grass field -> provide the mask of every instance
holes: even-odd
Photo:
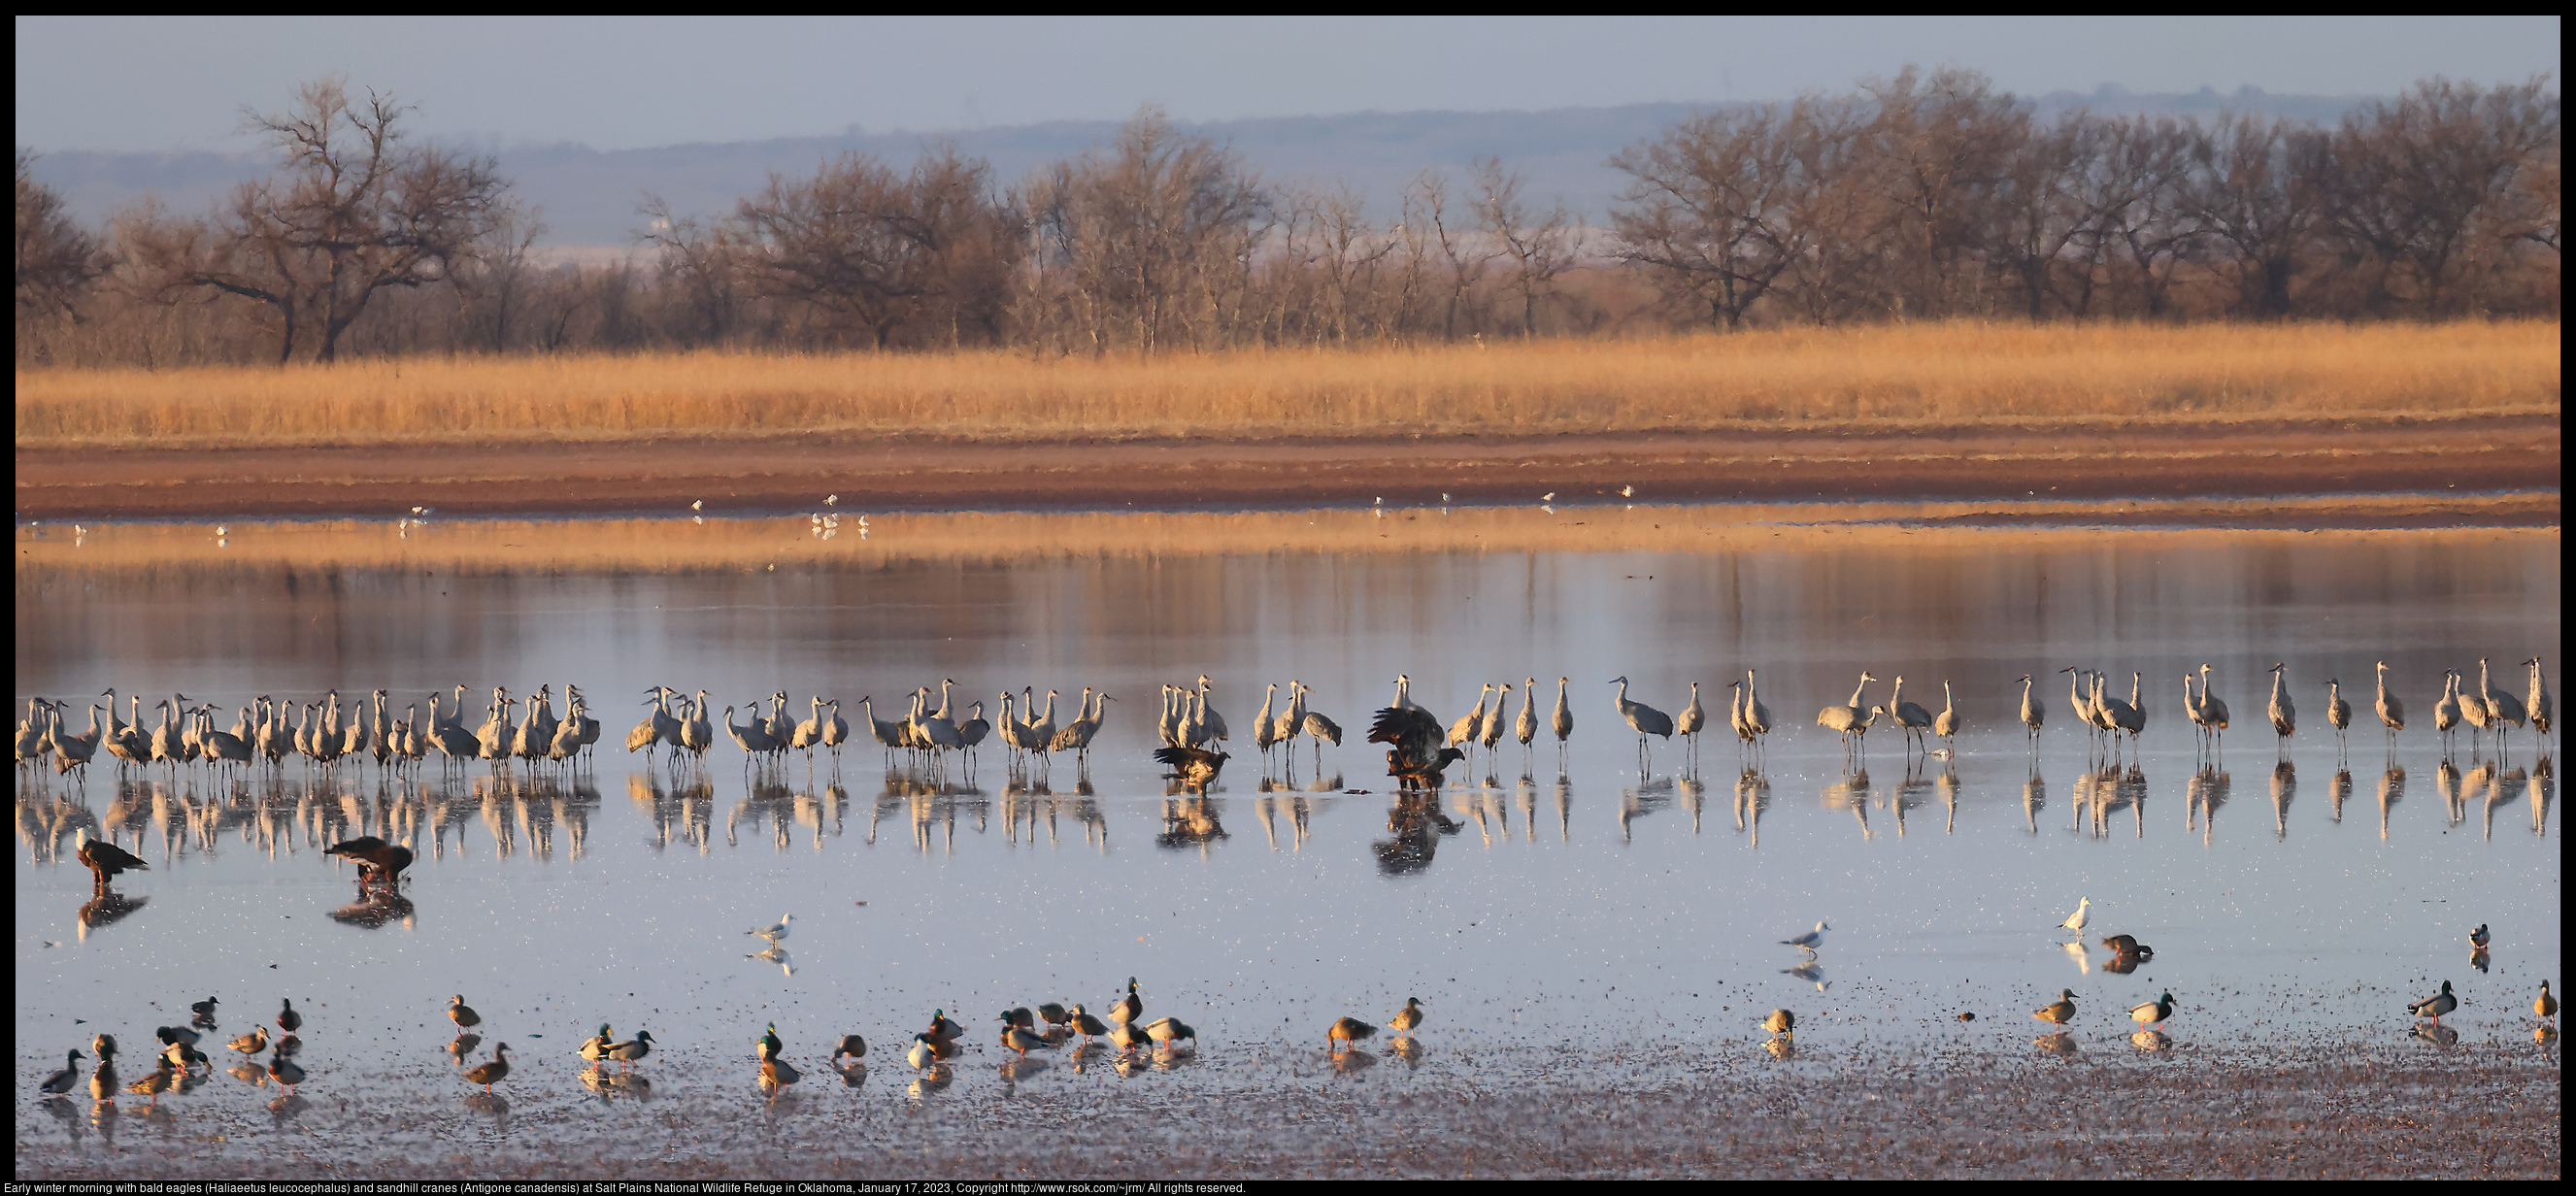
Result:
[[[2560,398],[2560,323],[2528,321],[2366,325],[2202,326],[1945,324],[1790,330],[1631,341],[1538,341],[1459,346],[1035,360],[1001,353],[818,356],[715,352],[624,356],[421,359],[288,368],[236,367],[171,370],[20,370],[14,406],[18,447],[350,444],[543,438],[578,440],[828,432],[906,432],[1001,440],[1174,435],[1256,439],[1311,435],[1366,437],[1421,432],[1540,433],[1704,429],[1753,424],[2144,418],[2224,421],[2245,416],[2555,410]]]

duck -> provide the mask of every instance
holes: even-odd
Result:
[[[2140,960],[2153,959],[2154,948],[2140,943],[2132,936],[2124,933],[2105,937],[2101,943],[2111,950],[2115,956],[2133,957]]]
[[[867,1047],[864,1039],[860,1034],[853,1033],[844,1036],[830,1057],[831,1061],[837,1065],[838,1061],[845,1056],[854,1059],[864,1060]]]
[[[933,1045],[938,1041],[925,1033],[916,1035],[913,1044],[909,1049],[906,1056],[907,1063],[916,1069],[927,1069],[939,1058]]]
[[[2440,1017],[2453,1011],[2458,1005],[2457,998],[2453,995],[2451,982],[2444,980],[2439,993],[2410,1004],[2409,1012],[2418,1017],[2429,1017],[2438,1022]]]
[[[2059,1000],[2034,1012],[2034,1019],[2047,1020],[2060,1025],[2070,1023],[2076,1014],[2071,988],[2061,991]]]
[[[306,1079],[305,1069],[292,1061],[281,1052],[273,1055],[267,1074],[291,1094],[294,1087]]]
[[[167,1046],[180,1043],[195,1046],[201,1039],[201,1035],[196,1031],[186,1027],[170,1026],[156,1028],[156,1037]]]
[[[1122,1054],[1129,1053],[1151,1041],[1142,1028],[1129,1021],[1110,1022],[1107,1035],[1112,1043],[1120,1048]]]
[[[70,1092],[77,1084],[80,1077],[77,1063],[86,1057],[76,1047],[68,1050],[66,1066],[48,1077],[39,1084],[40,1091],[50,1096],[59,1096]]]
[[[169,1059],[163,1058],[156,1069],[126,1087],[127,1092],[150,1096],[156,1107],[158,1096],[170,1090],[176,1083],[176,1071]]]
[[[648,1031],[639,1031],[635,1040],[614,1044],[608,1048],[607,1056],[629,1066],[649,1055],[654,1040]]]
[[[783,1042],[776,1033],[774,1022],[766,1026],[764,1034],[755,1039],[757,1057],[764,1060],[775,1058],[783,1053]]]
[[[1130,1022],[1142,1014],[1143,1006],[1138,991],[1136,977],[1131,976],[1127,984],[1127,994],[1111,1006],[1108,1015],[1109,1020],[1113,1022]]]
[[[609,1057],[609,1053],[616,1044],[613,1042],[610,1024],[604,1023],[599,1026],[597,1034],[581,1043],[577,1049],[578,1056],[596,1063]]]
[[[210,1025],[215,1019],[218,998],[210,996],[204,1000],[191,1004],[193,1017]]]
[[[293,1009],[289,998],[282,998],[281,1010],[274,1021],[280,1029],[291,1035],[297,1032],[303,1023],[302,1015]]]
[[[505,1054],[510,1048],[509,1044],[501,1043],[496,1046],[494,1060],[476,1067],[466,1072],[464,1077],[468,1082],[482,1085],[490,1095],[492,1085],[507,1078],[511,1070]]]
[[[119,1087],[119,1080],[111,1058],[101,1058],[91,1076],[90,1090],[94,1100],[103,1102],[112,1100]]]
[[[2540,991],[2533,1004],[2533,1009],[2536,1016],[2542,1018],[2553,1017],[2558,1012],[2559,1003],[2550,992],[2549,983],[2544,979],[2540,984]]]
[[[801,1073],[783,1058],[772,1056],[762,1059],[759,1070],[759,1080],[764,1087],[774,1089],[797,1083],[802,1079]]]
[[[1074,1005],[1068,1012],[1068,1024],[1087,1041],[1092,1038],[1107,1035],[1110,1031],[1109,1025],[1096,1016],[1090,1014],[1080,1005]]]
[[[250,1034],[238,1037],[229,1044],[231,1049],[246,1055],[254,1055],[267,1051],[270,1041],[265,1027],[258,1027]]]
[[[1036,1007],[1037,1016],[1051,1026],[1068,1024],[1070,1014],[1067,1007],[1059,1003],[1047,1002]]]
[[[464,1004],[461,994],[457,994],[452,999],[448,1012],[451,1019],[461,1032],[479,1024],[482,1019],[476,1011]]]
[[[932,1038],[951,1044],[964,1033],[964,1026],[944,1016],[944,1009],[935,1009],[933,1018],[925,1033]]]
[[[1785,1008],[1772,1010],[1760,1025],[1775,1034],[1793,1034],[1796,1020],[1795,1013]]]
[[[2173,1007],[2173,998],[2171,992],[2164,992],[2158,1000],[2133,1007],[2128,1013],[2142,1028],[2161,1025],[2171,1014]]]
[[[998,1014],[996,1020],[1002,1022],[1001,1045],[1017,1052],[1024,1058],[1030,1050],[1053,1046],[1046,1039],[1012,1020],[1011,1013]]]
[[[1144,1032],[1153,1041],[1167,1047],[1183,1039],[1188,1039],[1195,1045],[1195,1032],[1194,1028],[1174,1017],[1164,1017],[1144,1027]]]
[[[1016,1007],[1005,1011],[1000,1015],[1001,1019],[1016,1027],[1035,1031],[1037,1017],[1028,1007]]]
[[[2467,936],[2475,951],[2485,951],[2490,943],[2489,928],[2487,924],[2481,924]]]
[[[1425,1021],[1419,997],[1409,997],[1406,1007],[1392,1015],[1387,1026],[1397,1035],[1408,1035]]]
[[[168,1044],[162,1053],[163,1060],[178,1070],[185,1072],[198,1068],[211,1066],[211,1060],[191,1042],[178,1041]]]
[[[1338,1049],[1335,1044],[1353,1044],[1371,1037],[1377,1032],[1377,1027],[1348,1016],[1340,1018],[1328,1027],[1328,1052]]]
[[[93,1037],[90,1049],[101,1065],[110,1064],[118,1048],[116,1040],[112,1034],[101,1033]]]

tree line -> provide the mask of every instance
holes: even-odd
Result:
[[[2360,104],[2336,125],[2235,113],[2208,121],[2077,112],[2050,121],[1975,71],[1907,71],[1840,94],[1709,110],[1610,158],[1629,182],[1601,227],[1534,199],[1508,164],[1487,157],[1457,178],[1428,170],[1387,205],[1342,187],[1267,182],[1234,153],[1147,110],[1107,144],[1012,181],[940,144],[906,167],[857,154],[781,175],[725,213],[679,213],[649,194],[638,201],[638,253],[589,261],[543,251],[543,217],[517,200],[491,160],[409,138],[401,105],[328,79],[305,86],[287,112],[250,118],[280,152],[278,168],[203,215],[142,206],[85,229],[18,153],[18,360],[23,365],[299,361],[426,353],[606,351],[699,347],[1127,353],[1977,317],[2048,320],[2430,319],[2559,313],[2560,102],[2542,81],[2489,88],[2430,77],[2393,99]]]

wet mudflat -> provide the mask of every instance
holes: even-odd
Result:
[[[399,709],[448,688],[581,684],[608,730],[587,767],[381,775],[374,765],[218,779],[201,769],[20,783],[16,961],[19,1071],[29,1087],[102,1026],[121,1036],[128,1079],[192,1000],[223,997],[211,1054],[292,997],[306,1013],[299,1098],[220,1072],[194,1091],[18,1116],[20,1174],[239,1172],[285,1158],[418,1173],[861,1174],[1222,1172],[2035,1174],[2076,1167],[2121,1174],[2555,1173],[2558,1060],[2528,1012],[2538,981],[2562,975],[2554,762],[2537,735],[2445,752],[2428,727],[2440,671],[2489,659],[2511,693],[2530,654],[2557,671],[2556,532],[2004,534],[1959,529],[1795,547],[1219,552],[1182,539],[1147,552],[947,553],[688,572],[586,568],[28,568],[18,571],[18,692],[71,699],[111,687],[219,705],[387,687]],[[729,742],[681,769],[616,750],[645,687],[665,682],[742,708],[778,691],[890,704],[950,677],[958,703],[1057,689],[1061,723],[1087,684],[1118,696],[1089,759],[1018,771],[998,744],[932,772],[865,744],[752,770]],[[1426,799],[1400,799],[1359,734],[1266,770],[1247,733],[1265,686],[1299,677],[1354,732],[1401,672],[1444,719],[1464,714],[1484,684],[1566,677],[1578,726],[1565,751],[1504,741]],[[996,1042],[996,1011],[1050,1000],[1104,1008],[1136,975],[1147,1013],[1189,1021],[1199,1045],[1127,1063],[1064,1043],[1020,1062]],[[1968,724],[1950,758],[1905,752],[1884,728],[1853,766],[1812,718],[1869,669],[1936,711],[1944,679]],[[1149,762],[1156,686],[1206,675],[1235,732],[1229,766],[1205,796],[1176,791]],[[2057,667],[2143,673],[2150,722],[2133,759],[2089,761]],[[1698,679],[1716,731],[1697,753],[1658,740],[1643,771],[1607,681],[1625,673],[1636,698],[1678,712]],[[420,852],[398,895],[366,895],[322,846],[362,833],[409,840]],[[1371,1039],[1363,1061],[1328,1063],[1322,1028],[1343,1013],[1381,1023],[1415,995],[1431,1016],[1406,1047]],[[2178,709],[2181,674],[2206,662],[2236,717],[2222,754],[2205,759]],[[1751,769],[1725,732],[1726,683],[1754,667],[1779,729]],[[77,829],[150,859],[103,903],[71,853]],[[572,1055],[602,1020],[659,1046],[624,1082]],[[966,1053],[928,1073],[899,1057],[936,1007],[969,1025]],[[2385,659],[2416,721],[2391,751],[2367,713],[2373,662]],[[750,1040],[773,1022],[806,1079],[773,1098],[757,1088]],[[2303,725],[2281,752],[2261,715],[2272,662],[2287,662]],[[2430,1115],[2499,1145],[2488,1159],[2401,1144]],[[2036,763],[2013,716],[2024,672],[2054,678]],[[2339,752],[2323,716],[2325,678],[2340,678],[2363,720]],[[458,1075],[506,1040],[515,1069],[490,1102]],[[2134,1043],[2127,1007],[2173,991],[2165,1040]],[[2448,979],[2463,1005],[2420,1035],[2404,1007]],[[854,1086],[824,1060],[853,1031],[872,1046]],[[2065,988],[2080,1010],[2061,1040],[2029,1014]],[[2124,972],[2097,939],[2132,932],[2158,953]],[[462,1053],[444,1007],[461,991],[485,1019]],[[743,930],[797,914],[781,961]],[[1754,1024],[1779,1006],[1800,1015],[1792,1047]],[[1775,943],[1821,920],[1832,925],[1815,957]],[[2388,1138],[2338,1155],[2331,1137],[2375,1124]],[[2474,962],[2464,935],[2484,922],[2496,942]],[[2182,1168],[2161,1132],[2200,1136]],[[2055,928],[2090,896],[2086,934]],[[2402,1092],[2456,1096],[2410,1112]]]

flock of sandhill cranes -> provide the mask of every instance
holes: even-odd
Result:
[[[131,720],[119,717],[114,689],[90,705],[87,731],[70,731],[64,702],[31,697],[16,740],[22,770],[50,760],[61,774],[84,770],[102,747],[123,766],[283,767],[289,755],[326,768],[344,761],[369,761],[394,772],[416,766],[434,749],[453,767],[480,760],[496,768],[581,761],[601,734],[578,685],[565,685],[566,716],[556,718],[550,684],[521,699],[496,686],[480,727],[465,726],[467,687],[428,695],[426,721],[418,702],[394,719],[382,688],[345,710],[337,690],[304,704],[260,696],[222,730],[215,709],[177,693],[157,703],[158,725],[144,726],[139,696],[128,697]],[[1071,752],[1084,762],[1113,697],[1086,686],[1071,722],[1057,724],[1059,691],[1000,693],[998,722],[988,721],[983,701],[956,710],[953,679],[913,690],[903,719],[877,719],[870,696],[859,700],[869,732],[890,754],[907,753],[913,766],[937,773],[954,757],[967,760],[996,732],[1013,754],[1012,771],[1045,770],[1054,753]],[[1484,684],[1470,713],[1444,724],[1412,700],[1410,676],[1397,677],[1394,704],[1380,711],[1370,739],[1390,744],[1390,773],[1414,783],[1434,783],[1448,762],[1495,750],[1507,734],[1529,751],[1543,729],[1554,733],[1561,760],[1575,723],[1564,676],[1544,722],[1535,704],[1538,678],[1524,678],[1517,718],[1507,718],[1513,684]],[[2546,736],[2555,714],[2539,657],[2527,658],[2528,696],[2520,699],[2498,688],[2483,657],[2473,691],[2459,670],[2447,670],[2433,719],[2447,753],[2462,723],[2477,737],[2528,725]],[[747,723],[736,723],[737,706],[723,707],[723,729],[750,763],[776,763],[789,752],[828,749],[836,760],[850,732],[837,699],[812,696],[809,718],[793,721],[785,690],[749,706]],[[1164,684],[1156,755],[1184,780],[1205,783],[1230,756],[1211,745],[1231,740],[1230,727],[1210,701],[1214,683],[1203,673],[1194,684]],[[1964,723],[1947,680],[1938,713],[1905,699],[1900,675],[1886,704],[1865,702],[1874,674],[1865,670],[1847,702],[1821,708],[1816,723],[1842,735],[1847,755],[1865,751],[1865,736],[1884,716],[1902,729],[1912,751],[1936,735],[1952,746]],[[2069,702],[2096,750],[2113,758],[2137,745],[2149,720],[2142,673],[2133,672],[2127,699],[2106,691],[2107,673],[2069,665]],[[700,759],[716,741],[709,696],[658,685],[645,692],[648,711],[625,741],[629,752],[671,748],[673,760]],[[1312,688],[1296,681],[1269,686],[1252,734],[1266,761],[1275,751],[1292,763],[1296,739],[1310,739],[1319,769],[1323,744],[1341,745],[1341,725],[1306,704]],[[1708,722],[1697,681],[1679,718],[1630,697],[1628,677],[1612,678],[1618,714],[1638,736],[1641,769],[1650,768],[1649,739],[1680,734],[1691,752]],[[2184,674],[2182,706],[2204,750],[2216,751],[2230,725],[2230,707],[2211,690],[2212,665]],[[1743,748],[1759,754],[1775,724],[1749,670],[1731,686],[1729,725]],[[2285,664],[2275,664],[2266,714],[2283,746],[2298,726]],[[2378,661],[2375,711],[2393,746],[2407,714]],[[2033,676],[2025,674],[2018,711],[2034,752],[2047,715]],[[2337,679],[2327,681],[2326,716],[2341,743],[2353,713]]]

